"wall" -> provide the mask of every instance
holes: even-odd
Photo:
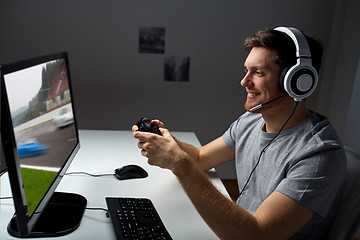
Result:
[[[335,48],[339,41],[332,41],[334,16],[342,20],[346,14],[346,6],[340,14],[334,10],[340,5],[341,0],[303,0],[299,5],[297,1],[279,0],[270,1],[260,0],[255,3],[248,1],[191,0],[175,1],[157,0],[159,1],[83,0],[73,1],[69,0],[57,1],[35,0],[1,0],[0,5],[0,62],[6,62],[61,51],[68,51],[70,56],[76,112],[80,129],[117,129],[126,130],[142,116],[161,119],[171,131],[195,131],[202,145],[222,134],[233,120],[244,112],[243,107],[245,92],[239,84],[243,74],[243,65],[246,55],[242,48],[244,38],[260,29],[271,28],[281,25],[297,27],[309,35],[318,37],[323,41],[325,49],[330,45]],[[165,54],[138,54],[138,30],[143,26],[166,27]],[[190,56],[190,82],[163,82],[164,55]],[[330,85],[323,83],[319,85],[318,93],[310,97],[309,102],[311,108],[327,113],[328,109],[319,98],[325,95],[326,89],[334,87],[333,78],[329,76]],[[334,64],[325,59],[320,78],[327,68],[331,70]],[[234,173],[221,173],[229,171],[221,167],[220,174],[225,175]]]
[[[323,81],[319,93],[319,99],[317,108],[322,110],[331,120],[343,141],[344,144],[360,152],[360,128],[359,124],[360,120],[359,110],[360,94],[360,68],[359,64],[360,56],[360,32],[356,29],[359,27],[360,17],[358,13],[360,6],[360,1],[356,0],[337,0],[336,6],[333,19],[331,23],[332,27],[326,61],[324,65],[325,71],[323,77],[326,81]]]
[[[360,152],[360,142],[358,138],[359,138],[360,134],[360,125],[359,127],[360,117],[359,105],[360,101],[360,58],[359,61],[357,69],[356,79],[351,96],[351,99],[348,113],[347,113],[344,130],[343,135],[342,133],[342,138],[344,142],[347,146]]]

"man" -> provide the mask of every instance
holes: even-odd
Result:
[[[246,111],[260,104],[268,103],[254,112],[247,112],[238,118],[222,136],[204,146],[197,148],[175,139],[159,120],[152,120],[153,124],[159,126],[163,136],[137,131],[137,127],[133,125],[134,137],[139,140],[138,146],[143,156],[147,157],[149,164],[169,169],[175,174],[199,213],[220,239],[322,239],[326,236],[341,194],[340,190],[345,174],[345,154],[336,133],[327,119],[319,114],[307,110],[305,100],[296,103],[292,97],[285,95],[279,84],[279,77],[282,70],[296,62],[295,45],[289,36],[282,32],[274,30],[266,30],[246,39],[244,46],[249,52],[245,62],[245,76],[240,82],[247,92]],[[209,181],[204,171],[234,159],[236,160],[237,177],[240,193],[236,203],[223,196]],[[313,40],[309,41],[314,67],[319,69],[321,60],[321,52]]]

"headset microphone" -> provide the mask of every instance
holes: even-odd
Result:
[[[253,112],[261,108],[265,105],[267,105],[267,104],[279,99],[282,97],[286,96],[288,94],[283,94],[285,95],[282,95],[265,103],[261,104],[258,105],[250,109],[249,112]]]

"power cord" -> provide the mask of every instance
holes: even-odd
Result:
[[[114,176],[114,174],[101,174],[95,175],[97,174],[92,174],[84,172],[71,172],[69,173],[64,174],[67,175],[72,175],[81,174],[88,175],[94,177],[112,176]],[[86,210],[99,211],[105,211],[106,213],[106,217],[108,218],[110,217],[108,209],[96,207],[85,207]],[[0,197],[0,200],[11,199],[13,199],[13,197]],[[38,214],[41,212],[35,212],[32,214]]]
[[[0,177],[6,173],[7,171],[8,170],[4,170],[4,171],[0,173]]]
[[[87,175],[93,177],[98,177],[109,176],[113,176],[116,174],[92,174],[84,172],[71,172],[69,173],[65,173],[65,175]]]
[[[108,218],[110,217],[108,209],[99,207],[86,207],[83,209],[93,211],[105,211],[106,213],[106,217]],[[83,207],[77,204],[70,204],[73,206],[82,208],[80,207]],[[65,204],[57,203],[54,205],[58,205],[60,206]],[[39,214],[42,212],[35,212],[32,214]]]
[[[102,208],[91,208],[87,207],[84,209],[88,210],[97,211],[105,211],[106,213],[106,217],[109,218],[110,218],[110,217],[108,209]]]
[[[0,200],[13,199],[13,197],[0,197]]]

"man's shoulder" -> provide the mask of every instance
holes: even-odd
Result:
[[[263,121],[262,115],[258,113],[244,112],[246,113],[244,113],[239,117],[237,121],[246,122],[252,122],[261,120]]]
[[[332,125],[328,118],[325,116],[315,112],[313,112],[311,113],[309,121],[311,125],[311,132],[315,135],[319,136],[319,135],[324,137],[327,138],[333,138],[339,141],[340,140],[335,129]]]
[[[246,135],[251,135],[250,133],[254,131],[259,131],[260,128],[261,130],[261,126],[264,122],[264,121],[261,114],[256,114],[248,112],[246,112],[243,114],[234,121],[223,135],[223,139],[228,143],[229,146],[230,142],[233,144],[241,138],[245,136]]]

